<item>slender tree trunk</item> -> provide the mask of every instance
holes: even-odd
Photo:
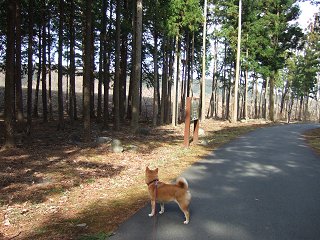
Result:
[[[41,26],[39,26],[39,34],[38,36],[39,40],[39,44],[38,48],[39,58],[37,75],[37,79],[35,93],[35,98],[34,105],[33,116],[37,118],[39,117],[38,112],[38,105],[39,99],[38,101],[39,95],[39,90],[41,74],[42,65],[41,61],[42,57],[42,50],[41,52],[42,46],[42,41]]]
[[[242,0],[239,0],[239,4],[238,23],[238,33],[237,52],[236,67],[235,74],[234,93],[233,111],[232,118],[232,122],[237,122],[238,118],[238,87],[240,75],[240,62],[241,44],[241,23],[242,5]]]
[[[59,117],[58,128],[60,130],[64,128],[63,105],[63,95],[62,86],[63,70],[62,65],[63,37],[63,32],[64,12],[64,2],[65,1],[61,0],[59,2],[59,29],[58,51],[58,113]]]
[[[129,17],[129,2],[128,0],[124,0],[123,3],[124,8],[123,13],[123,18],[121,28],[123,30],[121,34],[121,46],[120,53],[121,57],[120,66],[120,77],[119,81],[120,87],[119,91],[120,106],[119,104],[120,112],[120,120],[123,122],[126,114],[126,103],[127,81],[127,68],[128,46],[128,31],[127,31],[125,26],[130,24]]]
[[[190,77],[191,71],[191,57],[190,59],[191,52],[192,40],[192,36],[190,39],[190,31],[188,31],[187,35],[186,58],[186,82],[185,99],[188,97],[189,97],[190,88],[191,88],[190,83],[191,75]]]
[[[271,78],[267,77],[266,80],[265,91],[264,95],[263,110],[263,118],[266,119],[267,119],[267,104],[268,88],[270,82],[270,86],[271,84],[269,79]],[[270,91],[271,91],[271,87],[269,90]],[[270,101],[269,99],[269,103],[270,105]],[[271,94],[270,92],[270,94],[269,97]],[[270,114],[270,109],[269,112]]]
[[[137,6],[136,13],[136,25],[135,29],[136,33],[136,40],[134,49],[135,53],[134,68],[135,68],[134,73],[135,75],[132,88],[132,114],[131,125],[134,131],[136,131],[139,127],[139,113],[140,111],[139,106],[140,104],[138,91],[139,93],[139,83],[141,80],[141,59],[142,37],[142,12],[143,8],[142,7],[143,5],[142,0],[137,0],[136,2]]]
[[[287,115],[288,113],[287,119],[287,123],[290,123],[291,119],[292,110],[294,101],[294,97],[293,94],[292,94],[289,100],[288,104],[289,106],[288,105]]]
[[[153,104],[153,126],[155,126],[157,125],[158,117],[158,109],[159,105],[158,98],[158,38],[157,19],[158,1],[156,1],[155,3],[156,7],[155,5],[154,27],[154,51],[153,55],[154,65],[154,85]]]
[[[111,49],[109,45],[107,44],[106,23],[106,17],[107,5],[106,0],[103,0],[103,22],[104,28],[103,26],[104,42],[104,47],[105,51],[103,52],[103,56],[104,76],[104,127],[108,129],[109,111],[109,93],[110,73],[110,61]],[[111,20],[109,24],[108,35],[108,39],[110,42],[111,38],[111,33],[112,27]],[[112,6],[113,6],[112,2],[114,1],[110,0],[110,8],[109,12],[110,16],[109,19],[113,18],[112,17],[113,10]]]
[[[226,101],[226,119],[230,120],[230,104],[232,93],[232,82],[231,78],[232,74],[232,66],[233,68],[232,64],[230,65],[228,82]]]
[[[191,62],[190,71],[191,73],[189,85],[188,97],[193,96],[193,76],[194,66],[195,58],[194,60],[195,50],[195,34],[196,33],[192,32],[192,38],[191,55]]]
[[[90,110],[91,102],[90,104],[91,96],[91,92],[90,88],[91,84],[92,68],[91,56],[92,36],[92,0],[87,0],[86,2],[84,11],[85,15],[85,25],[84,29],[86,33],[84,37],[84,72],[83,87],[84,91],[83,95],[84,97],[83,104],[84,126],[84,136],[85,142],[90,142],[91,138],[91,114]]]
[[[305,96],[305,103],[304,108],[303,121],[305,122],[309,120],[309,97],[307,96]]]
[[[257,78],[255,75],[254,84],[255,97],[254,104],[254,115],[257,120],[258,116],[258,85]]]
[[[289,90],[289,81],[287,81],[285,87],[285,88],[282,95],[280,106],[280,115],[282,116],[285,103],[285,100]]]
[[[98,91],[97,108],[97,122],[99,122],[101,121],[102,109],[102,91],[103,73],[103,50],[104,52],[103,45],[103,35],[101,30],[100,37],[100,42],[99,59],[99,70],[98,87]]]
[[[120,126],[120,42],[121,26],[120,22],[121,14],[121,0],[117,0],[116,13],[116,40],[115,61],[115,74],[113,94],[114,104],[114,128],[117,132],[118,131]]]
[[[244,119],[248,120],[248,100],[249,102],[248,95],[248,89],[249,75],[249,71],[248,66],[245,71],[245,83],[244,100]],[[247,47],[246,54],[246,59],[248,59],[249,55],[249,50]]]
[[[201,120],[205,120],[205,113],[206,95],[206,80],[205,82],[206,74],[206,39],[207,23],[206,25],[207,19],[207,0],[204,0],[204,15],[203,34],[202,53],[202,71],[201,90]]]
[[[173,80],[173,74],[174,56],[172,50],[174,47],[174,40],[170,41],[169,59],[169,66],[168,72],[169,70],[168,86],[167,103],[168,108],[167,112],[165,116],[165,121],[166,123],[170,123],[170,113],[173,114],[172,103],[172,99],[171,97]]]
[[[177,33],[175,40],[175,46],[174,63],[174,67],[173,86],[173,96],[172,103],[173,101],[172,114],[172,126],[177,126],[178,112],[177,110],[178,106],[177,102],[178,96],[178,92],[179,66],[179,51],[180,53],[179,46],[179,37]]]
[[[48,122],[48,114],[47,95],[46,76],[47,72],[47,68],[46,63],[47,65],[47,60],[46,55],[47,57],[46,50],[47,43],[46,28],[46,20],[47,22],[46,16],[46,12],[47,6],[45,2],[43,2],[42,17],[42,97],[43,117],[43,122]]]
[[[224,55],[223,72],[222,81],[223,86],[222,93],[222,119],[226,120],[227,118],[227,109],[226,105],[227,97],[227,93],[226,89],[227,89],[226,77],[226,73],[227,69],[226,70],[227,58],[227,48],[226,41],[225,39],[224,46]]]
[[[91,67],[90,74],[91,72],[91,77],[90,84],[91,82],[90,91],[90,112],[91,118],[95,118],[95,79],[94,72],[95,68],[94,61],[94,56],[95,48],[94,44],[95,40],[94,23],[93,17],[92,16],[91,29],[91,44],[90,51],[91,63]],[[93,12],[93,9],[92,10]]]
[[[142,113],[142,106],[143,92],[142,94],[143,90],[142,73],[142,68],[141,66],[140,72],[141,80],[140,78],[139,85],[139,115],[143,114]],[[148,113],[146,110],[146,118],[147,120],[147,115]],[[142,62],[141,63],[142,65]]]
[[[16,10],[16,0],[10,0],[7,6],[7,38],[6,61],[6,65],[5,88],[5,106],[4,113],[5,135],[5,147],[11,148],[15,146],[14,135],[14,96],[15,76],[15,72],[14,68],[15,62],[15,41],[14,37],[15,33],[15,22],[14,22]]]
[[[15,85],[16,93],[16,114],[17,112],[16,118],[18,122],[18,126],[22,124],[24,120],[23,109],[22,85],[21,80],[21,4],[20,0],[16,0],[16,24],[15,22],[16,28],[16,32],[15,36],[16,40],[16,51],[15,72],[15,81],[16,87]]]
[[[132,67],[131,68],[130,79],[129,90],[127,108],[127,119],[132,119],[132,97],[133,87],[135,79],[135,66],[134,64],[136,56],[135,57],[136,51],[135,53],[134,48],[136,45],[136,31],[134,30],[136,26],[136,14],[137,10],[136,9],[137,5],[136,0],[133,0],[133,4],[132,2],[133,7],[132,12],[133,12],[132,17],[132,26],[133,30],[132,35],[132,44],[131,63]]]
[[[183,51],[184,55],[181,59],[182,59],[182,63],[181,80],[180,93],[181,91],[180,98],[180,111],[179,122],[184,121],[185,117],[186,93],[186,88],[187,88],[186,84],[187,78],[186,80],[187,72],[186,74],[187,68],[187,60],[186,62],[187,51],[185,50]],[[187,45],[188,39],[188,37],[186,37],[186,41],[185,45]],[[183,47],[187,50],[187,46]]]
[[[49,18],[48,21],[48,75],[49,79],[48,85],[49,83],[48,90],[48,94],[49,112],[49,120],[53,120],[53,112],[52,95],[52,82],[51,65],[51,39],[50,22],[50,13],[48,13]]]
[[[269,115],[270,121],[274,122],[275,121],[274,112],[274,89],[275,77],[275,73],[272,73],[270,78],[270,82],[269,97]]]
[[[76,102],[75,83],[75,36],[74,21],[74,17],[75,5],[74,0],[70,0],[71,7],[70,16],[70,91],[69,98],[70,96],[69,103],[69,114],[71,122],[72,122],[77,119],[77,106]]]
[[[121,40],[121,48],[120,52],[121,56],[120,67],[120,77],[119,81],[120,85],[120,94],[119,92],[120,103],[119,108],[120,106],[120,120],[123,121],[125,117],[126,111],[126,101],[127,81],[127,53],[128,49],[127,47],[128,37],[126,33],[124,33]]]
[[[28,80],[27,101],[27,134],[30,135],[32,126],[32,92],[33,72],[33,35],[34,15],[34,0],[30,0],[29,2],[28,19],[29,17],[28,34]]]
[[[162,85],[161,92],[162,90],[161,97],[161,105],[160,122],[161,126],[166,120],[165,119],[165,115],[168,108],[167,109],[167,104],[168,86],[168,57],[167,42],[167,38],[164,37],[163,42],[163,59],[162,78]]]
[[[213,73],[212,86],[211,93],[210,104],[208,109],[207,118],[213,118],[214,110],[215,110],[215,106],[216,98],[215,100],[217,85],[217,80],[216,76],[217,68],[217,40],[215,40],[214,46],[214,50],[213,69]]]

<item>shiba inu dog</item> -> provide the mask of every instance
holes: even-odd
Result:
[[[181,210],[185,215],[185,219],[184,224],[188,224],[190,219],[189,206],[191,200],[191,196],[186,179],[181,177],[177,179],[175,184],[169,184],[159,181],[158,174],[158,168],[152,170],[146,167],[145,176],[145,181],[148,186],[148,189],[151,200],[151,213],[148,215],[151,217],[155,215],[156,202],[159,202],[161,207],[159,214],[164,213],[164,203],[166,202],[175,201],[179,206]]]

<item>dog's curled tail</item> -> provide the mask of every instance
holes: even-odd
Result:
[[[180,187],[186,189],[188,189],[188,183],[186,179],[182,177],[180,177],[176,180],[176,184]]]

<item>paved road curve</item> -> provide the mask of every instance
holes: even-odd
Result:
[[[307,147],[301,134],[308,129],[320,127],[320,125],[286,125],[259,129],[225,145],[192,167],[183,174],[188,180],[193,199],[190,208],[191,220],[188,226],[183,224],[183,216],[175,203],[166,205],[166,212],[162,215],[157,217],[157,228],[154,227],[154,219],[147,216],[150,210],[149,205],[142,209],[120,227],[111,240],[125,240],[129,239],[146,240],[152,239],[165,240],[200,240],[204,239],[229,240],[320,240],[320,157]]]

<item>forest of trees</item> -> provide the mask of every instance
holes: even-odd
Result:
[[[0,111],[4,111],[5,146],[15,146],[14,134],[22,126],[25,134],[32,134],[32,123],[35,118],[40,118],[45,122],[57,119],[57,130],[63,130],[66,122],[83,121],[84,141],[90,141],[92,120],[104,127],[118,131],[122,124],[130,123],[132,131],[138,131],[141,118],[143,88],[153,88],[152,105],[152,125],[171,124],[176,125],[184,119],[186,97],[199,95],[202,99],[202,117],[231,120],[233,113],[236,120],[252,118],[264,118],[273,121],[280,119],[289,120],[294,118],[300,120],[320,119],[319,92],[319,14],[314,16],[308,30],[304,31],[295,22],[301,14],[297,0],[231,0],[227,1],[181,0],[36,0],[1,0],[0,5],[0,69],[5,75],[4,97],[0,99]],[[57,99],[52,98],[52,73],[57,73]],[[239,81],[235,81],[238,45],[240,49]],[[241,41],[237,41],[240,3],[241,7]],[[82,98],[78,98],[76,91],[77,84],[82,86]],[[23,92],[23,80],[27,80],[27,90]]]

